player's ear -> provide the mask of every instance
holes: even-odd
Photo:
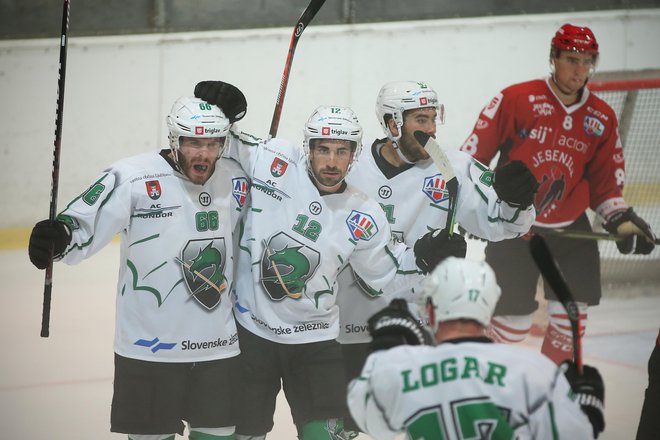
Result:
[[[387,125],[390,132],[395,137],[399,135],[398,128],[394,118],[389,118],[387,122]]]

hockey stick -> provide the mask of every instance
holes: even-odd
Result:
[[[612,234],[605,232],[586,231],[557,228],[545,228],[533,226],[532,231],[541,235],[550,235],[576,239],[599,240],[618,241],[626,238],[626,235],[616,234]],[[660,238],[656,238],[654,242],[656,245],[660,244]]]
[[[59,174],[60,153],[62,129],[64,100],[67,50],[69,18],[70,8],[70,0],[64,0],[63,4],[62,23],[60,42],[59,64],[58,77],[58,95],[56,113],[56,124],[53,157],[52,174],[52,180],[49,213],[49,220],[54,221],[57,213],[57,201]],[[40,336],[45,338],[49,336],[50,309],[52,289],[53,251],[51,246],[50,257],[46,269],[45,274],[41,329]]]
[[[278,129],[284,100],[288,83],[289,75],[297,43],[303,32],[326,1],[324,0],[311,0],[309,4],[299,18],[294,28],[283,73],[278,95],[270,128],[268,137],[272,138],[276,136]]]
[[[579,310],[566,281],[548,247],[543,238],[538,235],[534,235],[530,241],[530,249],[532,256],[538,267],[543,277],[552,288],[559,301],[566,310],[570,323],[573,342],[573,357],[579,374],[582,375],[582,348],[580,330]]]
[[[453,234],[456,204],[458,193],[458,181],[456,177],[455,172],[446,155],[434,139],[429,135],[421,131],[415,131],[414,135],[416,139],[422,146],[432,159],[438,169],[442,174],[445,181],[445,186],[448,193],[447,216],[446,228],[450,238]]]

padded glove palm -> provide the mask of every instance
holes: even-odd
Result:
[[[231,84],[220,81],[202,81],[197,84],[194,91],[195,97],[199,98],[211,104],[218,106],[229,120],[233,123],[242,119],[245,115],[247,111],[247,104],[245,96],[238,88]]]

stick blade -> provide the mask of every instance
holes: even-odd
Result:
[[[454,170],[449,161],[445,153],[437,143],[434,138],[427,134],[419,130],[414,132],[414,135],[416,139],[422,146],[429,155],[437,167],[442,173],[444,178],[447,182],[456,177]]]

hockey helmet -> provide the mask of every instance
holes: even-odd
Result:
[[[166,119],[169,132],[169,143],[176,159],[178,160],[178,151],[180,148],[180,137],[219,138],[226,138],[230,128],[231,124],[229,120],[218,106],[210,104],[200,99],[193,97],[180,97],[174,103],[170,113]]]
[[[355,113],[349,107],[331,106],[319,106],[311,115],[305,125],[303,131],[304,136],[303,149],[307,159],[308,168],[311,170],[310,155],[310,141],[317,139],[322,139],[345,140],[350,141],[353,152],[353,159],[348,168],[347,173],[358,159],[362,149],[362,128]]]
[[[395,142],[401,137],[401,128],[404,122],[404,111],[409,110],[423,108],[432,108],[436,109],[439,124],[444,122],[444,106],[440,104],[435,90],[424,82],[408,81],[394,81],[386,84],[382,87],[378,95],[375,108],[377,117],[388,138]],[[398,128],[398,135],[394,136],[390,131],[387,124],[387,115],[390,115],[394,120]]]
[[[429,316],[429,321],[434,331],[437,331],[437,323],[450,320],[461,319],[475,320],[484,326],[488,325],[501,294],[501,290],[491,267],[484,261],[477,262],[455,257],[449,257],[436,267],[424,281],[423,294]]]

